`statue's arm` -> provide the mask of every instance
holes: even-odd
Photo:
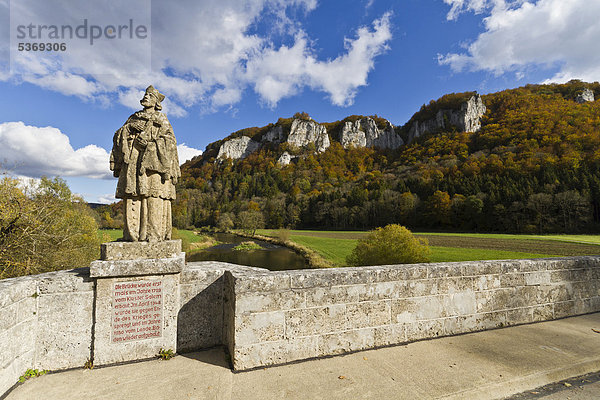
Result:
[[[124,125],[116,131],[113,137],[113,145],[110,156],[110,170],[113,171],[113,176],[118,178],[124,161],[125,154],[127,151],[127,144],[126,140],[132,118],[132,116],[130,116]]]
[[[175,185],[181,174],[179,166],[179,162],[177,148],[177,144],[173,129],[166,116],[163,115],[161,134],[160,133],[161,150],[166,157],[169,168],[169,177]]]

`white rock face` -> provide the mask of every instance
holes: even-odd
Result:
[[[324,152],[330,145],[330,141],[325,127],[316,123],[315,121],[310,120],[310,121],[295,119],[292,124],[290,132],[286,142],[298,147],[303,147],[311,143],[314,143],[317,152]]]
[[[439,129],[449,128],[451,126],[455,126],[459,131],[470,132],[477,132],[481,127],[481,118],[484,114],[486,110],[480,95],[474,95],[466,102],[462,104],[460,110],[439,110],[434,118],[422,122],[416,121],[410,128],[408,142],[410,143],[416,138],[427,132],[432,132]]]
[[[578,103],[592,102],[596,100],[595,99],[594,92],[588,88],[585,88],[582,93],[577,96],[575,100]]]
[[[246,157],[255,151],[260,147],[260,143],[257,142],[246,136],[241,136],[241,137],[232,139],[227,141],[221,145],[217,158],[230,158],[235,160],[242,159]]]
[[[289,165],[293,158],[295,158],[296,157],[292,157],[287,151],[280,156],[278,160],[278,164],[281,166],[285,166]]]
[[[396,133],[392,124],[388,120],[385,130],[378,129],[376,122],[371,118],[363,118],[354,122],[346,122],[343,128],[341,136],[341,143],[344,148],[355,147],[375,147],[389,149],[394,149],[404,144],[402,138]]]

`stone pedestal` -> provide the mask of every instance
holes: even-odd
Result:
[[[156,357],[161,349],[176,351],[177,339],[177,313],[179,309],[179,275],[185,264],[185,253],[181,252],[181,241],[174,240],[157,243],[137,242],[115,242],[102,244],[101,253],[101,260],[92,262],[89,275],[96,280],[94,347],[94,365],[104,365]]]

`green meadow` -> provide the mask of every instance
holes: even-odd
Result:
[[[600,235],[550,235],[546,236],[499,234],[447,233],[414,233],[419,237],[428,241],[431,251],[431,262],[471,261],[480,260],[537,258],[600,254]],[[297,243],[315,250],[323,257],[337,266],[344,266],[346,257],[350,254],[360,238],[365,237],[368,232],[350,231],[311,231],[291,230],[290,239]],[[277,236],[277,230],[260,230],[259,234],[270,236]]]
[[[432,262],[444,262],[507,259],[537,258],[600,254],[600,235],[540,235],[492,234],[462,233],[440,233],[427,232],[414,234],[426,240],[430,244]],[[337,266],[345,266],[346,258],[352,251],[360,239],[366,236],[368,232],[362,231],[335,231],[291,230],[289,234],[292,241],[315,251],[324,258]],[[177,230],[175,236],[182,239],[189,252],[212,244],[206,241],[206,237],[187,230]],[[100,230],[98,235],[103,235],[105,241],[117,240],[122,237],[122,230]],[[278,237],[278,230],[264,229],[256,231],[258,235]]]

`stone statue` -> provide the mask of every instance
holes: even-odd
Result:
[[[144,109],[131,115],[123,126],[115,132],[110,158],[110,168],[118,179],[115,197],[123,199],[124,207],[124,241],[142,241],[157,242],[171,239],[172,222],[171,203],[176,197],[175,188],[180,172],[176,141],[172,127],[165,115],[160,112],[165,96],[153,87],[149,86],[140,102]]]

